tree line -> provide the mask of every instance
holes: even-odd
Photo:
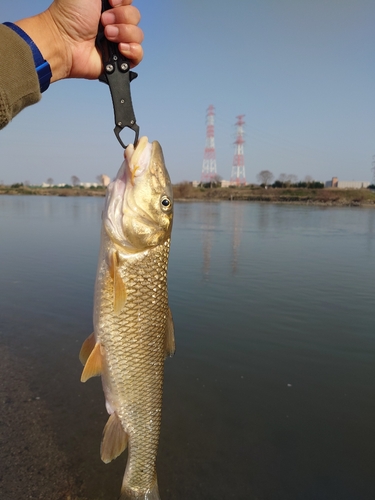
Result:
[[[314,180],[311,176],[307,175],[303,181],[298,181],[297,175],[293,174],[285,174],[283,173],[279,175],[279,178],[272,183],[274,176],[272,172],[268,170],[263,170],[257,174],[257,179],[261,186],[266,187],[282,188],[291,187],[307,188],[316,189],[324,188],[324,184],[320,182]]]

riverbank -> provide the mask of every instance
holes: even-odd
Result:
[[[263,188],[252,186],[224,188],[208,188],[194,187],[188,183],[173,185],[175,200],[184,201],[240,201],[299,204],[331,206],[375,206],[375,191],[367,189],[339,189],[335,188],[329,189],[285,188]],[[18,187],[0,186],[0,194],[17,195],[60,196],[64,197],[79,196],[101,197],[105,196],[105,188],[91,188],[87,189],[78,187],[66,188],[37,188],[24,186]]]
[[[259,187],[248,186],[235,188],[194,188],[191,186],[178,185],[174,186],[175,198],[179,200],[219,200],[265,202],[274,203],[281,203],[332,206],[375,206],[375,192],[368,189],[339,189],[335,188],[329,189],[285,188],[270,188],[266,189]]]
[[[88,196],[92,197],[95,196],[104,197],[106,193],[106,189],[104,187],[92,188],[75,187],[59,188],[60,187],[45,188],[29,186],[22,186],[16,187],[0,185],[0,195],[19,195],[54,196],[68,197],[77,196]]]

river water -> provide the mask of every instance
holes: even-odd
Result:
[[[237,202],[212,203],[176,203],[169,273],[170,301],[175,323],[177,351],[175,357],[167,360],[161,440],[158,459],[158,478],[162,500],[374,500],[375,490],[375,210],[363,208],[330,208]],[[18,394],[16,384],[24,384],[30,411],[15,411],[14,419],[5,418],[8,400],[3,398],[0,428],[13,431],[27,441],[31,432],[28,419],[34,412],[44,417],[40,448],[53,446],[65,465],[72,493],[50,495],[40,481],[41,474],[54,483],[54,468],[29,476],[39,499],[116,500],[125,466],[125,456],[106,466],[99,461],[100,435],[107,419],[99,378],[80,384],[81,367],[77,358],[81,343],[92,331],[92,304],[103,198],[78,198],[0,196],[0,348],[6,352],[18,376],[8,369],[2,376]],[[44,461],[21,446],[15,461],[11,445],[0,457],[0,498],[20,500],[16,494],[17,472],[12,462],[28,472],[31,460]],[[45,445],[42,434],[49,436]]]

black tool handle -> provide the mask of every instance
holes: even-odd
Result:
[[[138,75],[134,72],[130,71],[130,61],[119,52],[117,43],[114,43],[107,40],[104,34],[104,29],[100,22],[97,38],[97,44],[102,54],[102,58],[104,70],[99,80],[109,85],[114,109],[115,121],[115,134],[122,147],[127,147],[123,142],[120,136],[121,131],[126,127],[132,129],[135,133],[134,146],[138,142],[139,132],[139,126],[137,125],[131,98],[130,83]],[[102,12],[111,8],[108,0],[102,0]]]

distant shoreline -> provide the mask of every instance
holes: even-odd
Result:
[[[375,207],[375,192],[368,189],[345,189],[331,188],[319,189],[297,188],[272,188],[266,189],[252,186],[228,188],[196,188],[187,183],[183,183],[174,186],[174,199],[182,202],[205,201],[242,201],[276,203],[303,205],[359,207]],[[63,197],[75,197],[79,196],[94,197],[104,197],[106,192],[105,188],[36,188],[24,186],[15,188],[7,186],[0,186],[0,195],[58,196]]]
[[[71,187],[67,188],[43,188],[23,186],[15,188],[8,186],[0,186],[0,195],[19,195],[42,196],[49,196],[72,197],[82,196],[95,197],[104,197],[106,193],[106,188],[96,188],[92,189],[88,188],[75,188]]]

